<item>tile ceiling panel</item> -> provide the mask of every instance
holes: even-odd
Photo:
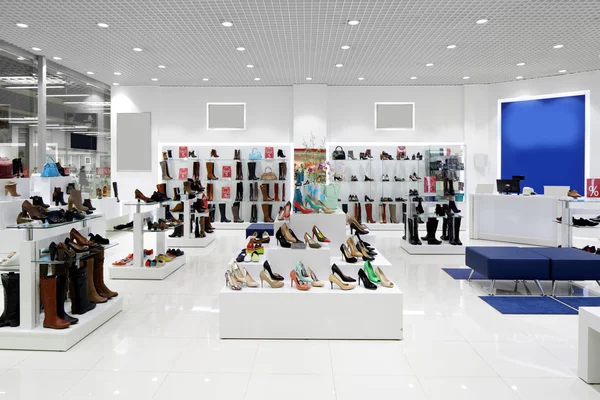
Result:
[[[24,49],[41,48],[41,55],[62,57],[60,63],[82,73],[94,71],[94,78],[109,84],[117,82],[123,85],[230,86],[263,86],[307,83],[306,77],[313,77],[312,83],[325,83],[331,85],[456,85],[510,81],[521,75],[525,79],[554,75],[563,69],[571,73],[600,69],[600,0],[383,0],[377,1],[335,0],[328,1],[290,0],[269,1],[199,0],[3,0],[0,15],[0,38]],[[219,23],[229,19],[234,25],[228,29]],[[361,20],[358,26],[350,26],[346,22],[351,19]],[[29,29],[17,28],[16,22],[28,23]],[[109,28],[98,28],[97,22],[109,23]],[[481,18],[490,19],[486,24],[475,24]],[[235,51],[238,46],[246,47],[246,52]],[[450,50],[445,47],[455,43],[458,48]],[[133,47],[141,47],[143,52],[133,52]],[[348,51],[339,48],[343,45],[352,46]],[[245,64],[255,64],[255,69],[246,68]],[[565,45],[560,49],[553,49],[556,44]],[[336,68],[335,63],[343,63],[343,68]]]

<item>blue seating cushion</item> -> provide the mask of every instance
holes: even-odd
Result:
[[[274,227],[273,223],[254,223],[249,225],[246,229],[246,237],[250,237],[253,233],[258,232],[258,233],[263,232],[267,232],[270,236],[274,236]]]
[[[600,280],[600,255],[598,255],[572,248],[527,248],[528,251],[546,257],[550,260],[551,280]]]
[[[515,279],[546,280],[550,279],[550,262],[548,258],[542,255],[517,247],[478,247],[468,246],[466,249],[466,265],[489,279],[496,280],[511,280]]]

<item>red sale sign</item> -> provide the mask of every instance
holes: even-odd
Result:
[[[436,177],[434,176],[427,176],[425,177],[424,178],[424,192],[427,193],[436,193]]]
[[[586,197],[589,198],[600,198],[600,179],[598,178],[589,178],[587,179],[586,188]]]
[[[230,199],[230,195],[231,191],[229,186],[223,186],[221,189],[221,198],[224,199]]]
[[[179,170],[178,179],[181,180],[187,180],[188,178],[188,168],[180,168]]]
[[[273,159],[274,157],[274,148],[272,147],[265,147],[265,159]]]
[[[231,178],[231,166],[223,166],[222,169],[222,177],[225,178]]]
[[[179,149],[179,158],[187,158],[188,156],[188,147],[186,146],[180,146]]]

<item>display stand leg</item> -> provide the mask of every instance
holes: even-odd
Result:
[[[570,203],[567,201],[562,201],[561,224],[561,247],[568,248],[572,247],[572,213],[570,207]]]
[[[133,267],[143,267],[144,259],[144,240],[143,229],[144,223],[143,214],[139,213],[135,213],[133,217],[134,226],[133,227],[133,256]]]
[[[32,262],[35,258],[35,243],[32,239],[33,233],[33,229],[26,229],[26,236],[27,240],[22,242],[20,246],[20,263],[21,267],[19,272],[20,288],[20,327],[24,329],[34,329],[38,323],[40,311],[39,306],[39,296],[37,285],[37,278],[38,270],[37,265]]]

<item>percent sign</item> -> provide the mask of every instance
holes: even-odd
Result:
[[[598,197],[599,195],[598,187],[594,185],[590,185],[588,188],[588,192],[594,197]]]

